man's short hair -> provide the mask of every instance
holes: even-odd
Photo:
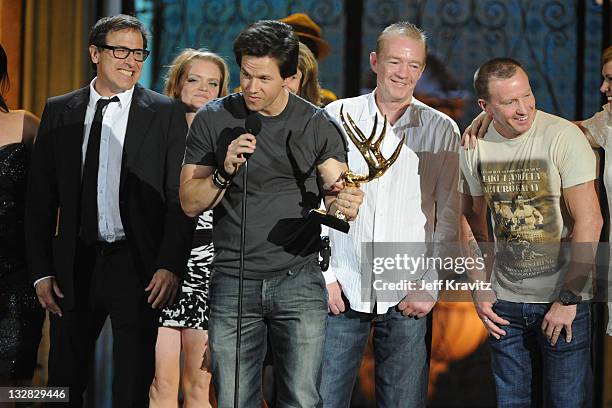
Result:
[[[242,31],[234,41],[233,48],[237,64],[241,67],[241,62],[243,55],[258,57],[270,57],[275,59],[278,63],[281,76],[284,79],[296,74],[298,65],[299,47],[299,42],[297,37],[290,26],[279,21],[271,20],[262,20],[252,24]]]
[[[393,35],[404,35],[409,38],[416,40],[422,43],[426,56],[428,51],[427,42],[427,36],[424,30],[421,29],[412,23],[405,21],[399,21],[388,26],[380,33],[377,39],[376,52],[378,55],[382,49],[382,41],[387,37]]]
[[[138,31],[141,33],[143,41],[143,48],[147,49],[148,34],[144,24],[135,17],[127,15],[121,14],[113,16],[105,17],[98,20],[92,28],[89,35],[89,45],[106,45],[106,37],[109,32],[124,30],[131,30]]]
[[[115,16],[103,17],[97,21],[90,31],[89,36],[89,46],[106,45],[106,37],[108,33],[123,30],[132,30],[140,32],[143,40],[143,48],[147,49],[148,33],[143,23],[133,16],[121,14]],[[90,61],[93,71],[97,70],[96,64]]]
[[[489,85],[491,78],[498,79],[508,79],[515,75],[518,69],[523,69],[522,65],[517,61],[511,58],[494,58],[481,65],[475,73],[473,84],[478,99],[490,100]]]

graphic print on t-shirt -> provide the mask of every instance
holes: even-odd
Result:
[[[481,162],[480,172],[484,194],[492,214],[497,245],[496,264],[498,271],[504,274],[509,280],[514,281],[557,272],[558,243],[562,224],[555,204],[560,192],[551,192],[546,161],[532,160],[528,161],[501,163],[497,162]]]

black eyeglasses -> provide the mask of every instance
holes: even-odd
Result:
[[[96,45],[96,47],[106,49],[112,51],[114,57],[118,59],[126,59],[132,52],[136,61],[141,62],[145,61],[151,51],[144,49],[131,49],[126,47],[105,45],[103,45]]]

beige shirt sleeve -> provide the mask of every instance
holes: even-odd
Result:
[[[479,177],[477,171],[477,164],[475,163],[477,159],[474,149],[470,148],[471,149],[460,149],[459,162],[459,176],[458,191],[463,194],[473,196],[482,196],[484,195]]]
[[[609,104],[606,104],[602,111],[598,112],[592,117],[582,122],[582,126],[587,130],[586,136],[591,144],[600,146],[606,148],[608,147],[609,140],[612,136],[612,111]]]
[[[561,184],[562,188],[566,188],[581,184],[596,179],[596,159],[593,151],[587,140],[583,137],[579,128],[573,124],[569,124],[562,133],[554,153],[555,163],[558,169],[561,179]]]

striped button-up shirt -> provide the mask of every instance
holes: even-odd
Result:
[[[332,254],[329,270],[324,273],[327,283],[339,281],[352,309],[361,312],[386,313],[387,309],[396,305],[406,294],[406,290],[385,291],[384,299],[377,300],[377,294],[372,285],[372,264],[365,261],[367,255],[362,252],[374,243],[411,243],[442,242],[455,243],[458,239],[458,227],[459,205],[457,189],[458,174],[459,131],[455,122],[447,116],[413,98],[407,110],[393,126],[387,124],[387,133],[381,148],[384,157],[389,158],[401,140],[402,135],[406,136],[405,143],[397,160],[383,176],[360,186],[365,195],[356,220],[350,222],[351,226],[348,234],[329,229]],[[381,132],[384,118],[375,104],[375,92],[334,102],[325,108],[340,124],[340,106],[351,117],[366,136],[370,135],[374,124],[373,117],[378,116],[377,136]],[[354,144],[347,137],[349,146],[348,163],[351,170],[357,173],[367,173],[368,169],[366,162]],[[415,280],[436,281],[438,272],[433,268],[418,276],[410,276]],[[438,291],[428,291],[436,297]]]

